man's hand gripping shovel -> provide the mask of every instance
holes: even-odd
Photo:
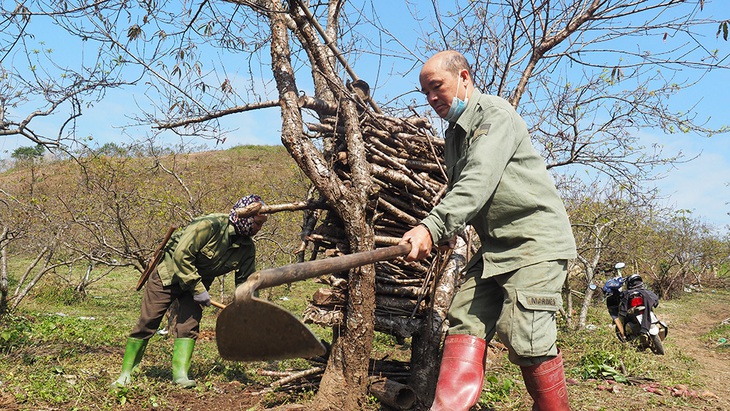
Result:
[[[375,262],[388,260],[407,255],[411,249],[411,244],[406,243],[398,245],[326,259],[295,264],[259,271],[251,275],[246,282],[237,287],[233,302],[224,308],[218,317],[216,328],[216,339],[219,352],[223,359],[241,361],[270,360],[292,358],[307,358],[326,354],[326,350],[320,340],[295,316],[278,306],[267,301],[255,297],[254,292],[259,289],[266,288],[346,270]]]

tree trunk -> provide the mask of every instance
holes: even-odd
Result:
[[[585,292],[585,296],[582,303],[581,312],[579,319],[579,329],[585,329],[587,322],[587,316],[588,310],[590,306],[594,292],[594,290],[589,287],[586,287]]]
[[[422,326],[413,337],[411,367],[413,371],[408,381],[408,385],[414,390],[419,400],[420,406],[427,408],[433,401],[439,368],[436,364],[440,364],[441,343],[448,328],[447,317],[448,310],[455,294],[460,284],[462,270],[467,264],[467,244],[461,237],[457,237],[457,244],[447,260],[445,267],[440,273],[440,277],[436,279],[433,294],[433,306],[426,321],[422,321]]]
[[[3,227],[2,235],[0,233],[0,317],[7,311],[7,300],[9,292],[8,288],[9,278],[7,260],[7,250],[6,246],[7,242],[3,241],[7,236],[8,232],[8,227]]]
[[[40,279],[49,269],[48,264],[53,254],[49,247],[46,246],[38,255],[36,259],[28,267],[22,278],[23,282],[19,283],[13,298],[13,302],[10,307],[10,311],[15,311],[24,298],[26,297],[31,290]],[[27,283],[24,284],[25,280],[31,274],[33,270],[45,255],[45,260],[43,266],[39,269],[37,274]]]
[[[344,224],[351,252],[373,249],[373,231],[365,220],[365,206],[370,190],[371,181],[366,160],[364,145],[354,103],[346,98],[341,103],[341,115],[344,119],[345,135],[351,178],[349,184],[345,184],[330,167],[312,142],[304,135],[302,118],[293,68],[291,64],[287,26],[288,16],[278,2],[269,2],[272,37],[271,47],[273,70],[282,106],[282,142],[299,166],[313,183],[319,193]],[[344,325],[335,331],[336,338],[333,344],[326,370],[322,378],[313,410],[361,410],[367,399],[368,365],[374,332],[375,284],[374,266],[366,266],[350,271],[348,286],[348,301]],[[324,63],[320,69],[337,78]]]
[[[566,285],[564,288],[564,293],[566,296],[566,324],[569,329],[574,329],[573,324],[573,303],[572,288],[570,285],[570,281],[566,280]]]
[[[321,383],[314,409],[362,410],[367,400],[368,366],[374,334],[375,312],[375,272],[373,264],[349,271],[348,296],[343,327],[338,330],[339,335],[332,347],[329,361]],[[371,250],[374,246],[373,233],[371,227],[366,223],[365,206],[370,185],[370,179],[365,156],[365,149],[354,103],[349,100],[343,100],[341,107],[345,125],[345,132],[351,175],[352,189],[339,191],[343,198],[334,206],[344,224],[345,231],[350,241],[351,252]]]

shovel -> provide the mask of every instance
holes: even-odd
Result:
[[[279,306],[254,296],[254,292],[261,288],[267,288],[341,271],[380,261],[389,260],[409,254],[412,244],[401,244],[393,246],[321,260],[312,261],[263,270],[254,273],[236,289],[233,303],[226,306],[218,316],[216,327],[216,339],[219,353],[223,359],[239,361],[257,361],[293,358],[309,358],[323,355],[327,352],[321,341],[296,317]]]

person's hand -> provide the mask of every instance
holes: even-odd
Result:
[[[193,298],[194,302],[202,306],[207,307],[211,305],[211,299],[209,294],[207,291],[201,292],[203,293],[193,295]]]
[[[433,246],[433,242],[429,230],[424,226],[419,224],[419,225],[410,230],[404,234],[399,244],[407,243],[411,243],[412,247],[410,252],[406,258],[407,261],[417,261],[429,256]]]

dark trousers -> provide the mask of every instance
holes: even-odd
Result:
[[[177,283],[164,287],[156,269],[151,274],[146,285],[139,318],[136,325],[130,334],[130,337],[141,339],[149,339],[156,333],[166,312],[175,300],[179,302],[178,306],[177,321],[172,334],[177,338],[190,338],[197,339],[199,332],[199,326],[202,316],[202,307],[193,301],[192,293],[182,289]]]

